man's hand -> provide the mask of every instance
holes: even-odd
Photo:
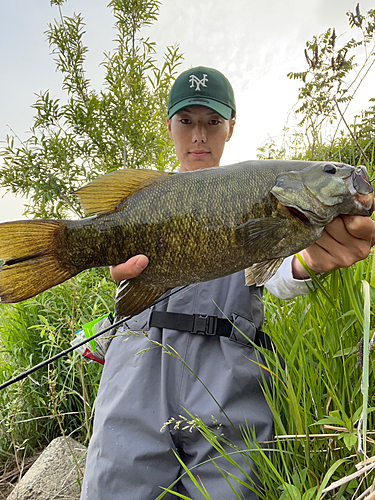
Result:
[[[133,278],[137,276],[147,267],[149,260],[145,255],[136,255],[124,263],[116,266],[111,266],[110,271],[112,278],[116,281],[121,281]]]
[[[327,225],[321,237],[312,245],[306,249],[300,252],[308,267],[318,274],[334,270],[340,268],[345,268],[349,267],[355,263],[368,257],[372,246],[375,244],[375,222],[369,218],[360,216],[343,215],[334,219],[331,223]],[[292,262],[292,270],[294,279],[304,279],[309,277],[307,273],[295,256]]]

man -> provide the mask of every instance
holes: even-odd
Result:
[[[242,444],[238,428],[246,423],[255,431],[259,442],[272,438],[272,415],[263,396],[261,382],[267,376],[254,361],[260,360],[257,351],[237,332],[236,327],[257,343],[257,331],[263,322],[262,287],[246,287],[243,271],[230,276],[189,287],[128,321],[123,334],[114,339],[108,351],[97,402],[93,437],[90,444],[81,499],[100,500],[154,500],[184,472],[175,454],[188,466],[214,499],[237,498],[220,471],[208,458],[217,455],[206,439],[195,428],[190,431],[169,426],[161,433],[160,428],[172,417],[179,419],[180,414],[186,415],[184,409],[199,416],[210,427],[215,419],[222,435],[242,448]],[[235,105],[233,91],[227,79],[216,70],[199,67],[183,72],[172,87],[168,109],[168,126],[180,163],[180,173],[219,165],[225,144],[231,138],[235,123]],[[366,218],[348,216],[337,219],[330,224],[318,242],[301,253],[308,265],[318,273],[349,265],[368,256],[371,246],[371,236],[375,223]],[[288,297],[307,292],[306,273],[296,258],[292,257],[285,261],[269,289],[279,296]],[[147,257],[141,255],[111,269],[112,277],[117,281],[137,276],[148,265]],[[174,491],[195,499],[202,496],[186,474],[174,485]],[[176,357],[164,355],[162,347],[155,347],[155,343],[171,346],[185,361],[195,374]],[[217,459],[217,464],[245,481],[245,476],[223,459]],[[214,331],[208,332],[206,316],[218,322]],[[248,489],[240,487],[244,498],[253,500],[257,497]],[[248,466],[237,457],[247,474],[253,475]],[[168,493],[164,499],[177,498]],[[127,329],[140,335],[125,333]],[[235,328],[224,318],[229,317]]]

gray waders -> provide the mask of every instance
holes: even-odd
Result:
[[[254,429],[259,442],[272,439],[273,418],[262,392],[263,377],[267,380],[269,374],[252,361],[263,362],[259,354],[234,327],[227,337],[150,326],[152,308],[129,321],[124,331],[119,331],[108,349],[96,406],[93,437],[90,443],[81,500],[154,500],[184,472],[175,456],[176,452],[207,490],[213,500],[237,498],[217,467],[244,479],[242,473],[223,458],[217,458],[215,463],[205,461],[219,455],[197,429],[176,429],[170,425],[159,431],[172,416],[179,421],[179,415],[188,416],[184,410],[201,418],[203,422],[219,432],[243,450],[244,446],[238,432],[242,425]],[[262,288],[245,287],[244,271],[230,276],[189,287],[157,305],[156,311],[223,318],[227,317],[250,338],[254,339],[263,321]],[[175,486],[175,490],[195,500],[204,498],[188,476],[184,475]],[[153,345],[151,340],[173,347],[200,379],[200,382],[180,360],[163,352],[163,348]],[[240,485],[243,498],[253,500],[258,497],[248,489]],[[234,455],[234,459],[254,478],[253,473],[239,455]],[[237,429],[232,426],[203,385],[208,388]],[[165,500],[178,498],[167,493]],[[140,335],[127,334],[128,329]],[[231,479],[234,488],[240,488]]]

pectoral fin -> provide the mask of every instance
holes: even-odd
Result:
[[[257,219],[252,219],[241,225],[236,228],[236,235],[237,243],[249,247],[248,251],[250,255],[259,252],[265,257],[275,249],[288,235],[290,219],[284,216],[280,213],[277,217],[269,217]],[[267,259],[248,268],[245,273],[246,283],[248,286],[255,285],[260,286],[265,284],[277,271],[284,259],[284,258]]]
[[[156,287],[145,283],[136,277],[132,279],[121,282],[117,292],[115,304],[117,318],[129,316],[133,316],[140,313],[152,305],[155,300],[156,300],[169,290],[166,288]]]
[[[249,286],[255,285],[259,286],[263,285],[269,281],[274,275],[277,271],[283,262],[284,258],[278,258],[261,262],[253,265],[245,270],[245,277],[246,285]]]
[[[235,231],[236,235],[236,244],[243,245],[249,247],[249,251],[255,252],[260,246],[266,256],[268,251],[274,248],[277,243],[287,235],[288,225],[284,222],[288,222],[288,219],[281,217],[265,217],[267,218],[252,219],[237,227]]]

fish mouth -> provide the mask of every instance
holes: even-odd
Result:
[[[367,195],[373,193],[373,188],[371,184],[367,170],[366,168],[361,166],[356,168],[352,175],[353,185],[354,189],[361,195]]]
[[[362,195],[358,194],[357,196],[356,194],[356,201],[358,205],[366,209],[368,213],[368,216],[371,216],[374,210],[374,200],[373,195],[367,194],[369,195]]]
[[[351,177],[352,185],[352,190],[351,190],[357,206],[360,206],[367,210],[369,216],[373,213],[374,207],[374,191],[370,181],[368,173],[366,167],[360,166],[356,167]]]

